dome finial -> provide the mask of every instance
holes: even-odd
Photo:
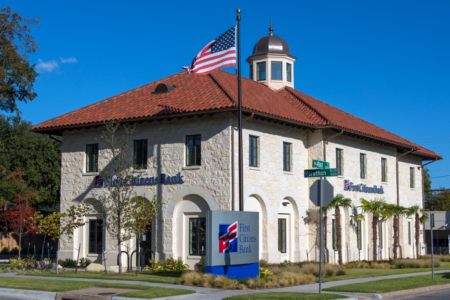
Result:
[[[269,27],[270,34],[268,35],[273,36],[273,32],[272,21],[272,14],[271,16],[271,20],[270,29]]]

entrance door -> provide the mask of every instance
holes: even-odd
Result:
[[[290,253],[290,219],[290,215],[279,214],[278,217],[278,250],[280,253],[280,262],[282,262],[286,260],[289,261],[291,260]]]
[[[144,261],[139,264],[143,267],[150,264],[149,259],[153,258],[150,251],[155,251],[153,250],[151,240],[152,242],[152,228],[151,223],[147,228],[147,230],[142,234],[141,239],[141,245],[138,245],[137,250],[144,254]]]

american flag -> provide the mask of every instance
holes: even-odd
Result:
[[[236,26],[233,27],[217,38],[208,44],[196,55],[191,64],[190,67],[182,67],[190,73],[205,75],[210,73],[217,69],[227,67],[236,66]]]
[[[225,253],[225,251],[229,250],[232,242],[237,238],[237,232],[238,222],[236,222],[228,226],[227,231],[226,233],[222,234],[219,238],[220,242],[219,249],[219,253]]]

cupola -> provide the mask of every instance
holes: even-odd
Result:
[[[291,56],[289,46],[286,41],[282,38],[273,34],[272,19],[271,17],[271,25],[269,29],[269,35],[263,37],[255,44],[252,55],[246,60],[250,66],[250,79],[260,82],[275,90],[283,89],[285,86],[294,87],[294,63],[296,59],[295,57]]]

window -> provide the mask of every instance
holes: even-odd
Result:
[[[289,143],[283,143],[283,170],[288,172],[291,171],[291,144]]]
[[[271,62],[271,79],[274,80],[282,80],[282,62]]]
[[[92,144],[86,146],[86,172],[98,172],[98,144]]]
[[[253,80],[253,65],[250,65],[250,79]]]
[[[266,80],[266,63],[264,62],[260,62],[262,63],[257,63],[257,80],[259,81]]]
[[[249,166],[253,167],[257,167],[258,165],[258,137],[252,136],[250,136],[249,139]]]
[[[366,155],[361,153],[360,156],[360,178],[362,179],[366,179]]]
[[[188,166],[201,165],[201,135],[191,135],[186,137],[186,165]]]
[[[334,218],[332,221],[332,246],[334,251],[335,251],[339,250],[337,248],[337,240],[336,225],[336,221]]]
[[[379,244],[379,248],[383,248],[383,239],[382,224],[379,218],[378,223],[378,236]]]
[[[286,79],[288,82],[292,82],[292,65],[288,63],[286,65]]]
[[[189,255],[204,255],[206,252],[205,245],[206,245],[205,241],[206,237],[205,233],[206,225],[206,218],[189,218]]]
[[[282,253],[286,253],[286,219],[278,219],[278,251],[280,251]]]
[[[97,220],[89,220],[89,253],[101,254],[102,253],[103,243],[103,220],[99,220],[95,219]]]
[[[341,149],[336,149],[336,167],[338,171],[338,176],[339,176],[343,175],[343,150]]]
[[[147,144],[147,140],[135,140],[134,143],[134,168],[139,169],[147,169],[147,148],[148,150]]]
[[[381,158],[381,176],[382,182],[387,182],[387,159],[385,158]]]
[[[408,221],[408,244],[411,245],[411,222]]]
[[[357,246],[359,250],[362,250],[362,224],[361,220],[358,220],[357,223]]]
[[[410,188],[414,188],[415,186],[415,172],[414,167],[410,167]]]

